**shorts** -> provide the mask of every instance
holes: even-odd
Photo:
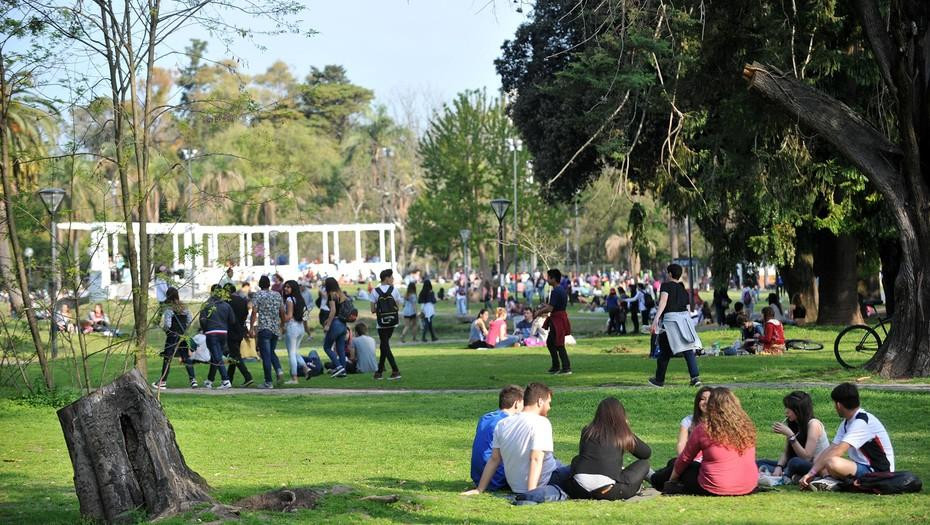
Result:
[[[855,478],[860,478],[866,474],[871,473],[875,471],[871,466],[864,464],[856,462],[856,469]]]

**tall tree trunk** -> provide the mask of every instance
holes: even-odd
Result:
[[[816,269],[819,279],[819,310],[816,324],[827,325],[840,325],[857,324],[863,322],[859,307],[858,294],[858,266],[857,261],[858,241],[854,236],[846,234],[837,236],[829,232],[821,232],[817,236]]]
[[[806,310],[806,322],[818,320],[819,306],[819,301],[816,277],[814,271],[814,255],[810,240],[803,234],[799,234],[795,256],[794,260],[790,266],[783,266],[778,269],[783,279],[789,298],[792,302],[797,295],[801,303]]]
[[[9,238],[6,232],[6,227],[0,230],[0,281],[2,281],[2,288],[8,295],[10,299],[11,311],[18,315],[23,313],[23,296],[15,282],[15,273],[12,268],[11,250]]]

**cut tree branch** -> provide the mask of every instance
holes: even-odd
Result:
[[[883,80],[894,98],[897,94],[897,88],[892,73],[893,66],[896,61],[893,42],[886,30],[875,0],[853,0],[853,5],[858,14],[864,31],[870,44]]]

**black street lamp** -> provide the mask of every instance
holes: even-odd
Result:
[[[57,212],[66,194],[64,190],[57,188],[45,188],[38,192],[41,199],[51,219],[50,224],[51,253],[52,283],[50,293],[50,343],[52,358],[57,358],[57,328],[55,320],[57,296],[61,287],[61,279],[58,265],[57,234]]]
[[[506,278],[504,266],[504,250],[503,223],[505,217],[511,201],[504,199],[493,199],[490,203],[493,210],[498,220],[499,226],[498,236],[499,244],[499,258],[498,263],[499,285],[499,290],[498,297],[500,306],[504,306],[504,289],[506,285],[505,278]]]

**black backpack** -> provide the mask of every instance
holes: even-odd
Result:
[[[399,323],[399,309],[396,301],[393,295],[394,290],[393,286],[389,286],[386,292],[382,292],[380,288],[375,289],[377,296],[375,303],[375,308],[378,325],[382,327],[396,327]]]
[[[922,491],[922,481],[909,471],[899,471],[897,472],[874,472],[868,473],[858,478],[848,478],[841,486],[843,491],[877,494],[893,494],[914,493]]]
[[[655,305],[655,301],[652,295],[643,291],[644,297],[644,305],[647,312],[652,309]]]
[[[358,317],[358,313],[351,298],[347,295],[345,295],[344,300],[338,304],[336,314],[340,320],[346,323],[355,322]]]

